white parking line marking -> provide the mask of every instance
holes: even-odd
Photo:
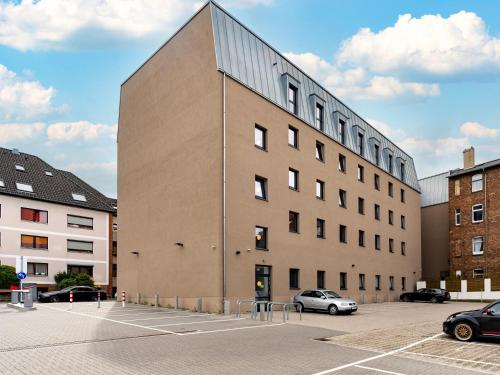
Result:
[[[213,315],[217,315],[215,314],[191,314],[189,315],[185,315],[171,316],[161,317],[147,318],[131,319],[121,320],[124,322],[141,321],[150,320],[169,319],[183,318],[192,317],[197,317],[201,316],[203,317]]]
[[[181,336],[194,335],[210,333],[224,332],[231,331],[250,329],[259,328],[268,328],[283,325],[287,323],[276,323],[272,324],[262,325],[253,326],[249,326],[233,328],[217,330],[197,331],[198,332],[177,333],[177,334]]]
[[[221,319],[215,320],[217,319],[201,321],[191,322],[177,323],[167,324],[148,326],[151,327],[163,327],[170,326],[189,325],[193,324],[210,323],[216,323],[228,321],[233,321],[242,320],[246,318],[235,318],[231,319]]]
[[[379,372],[387,374],[396,375],[407,375],[407,374],[385,370],[380,369],[376,368],[369,367],[358,365],[357,365],[353,367],[355,367],[372,371]]]
[[[72,311],[64,310],[46,306],[43,307],[46,308],[57,311],[74,314],[76,315],[88,317],[101,320],[109,321],[130,326],[152,330],[156,331],[175,335],[179,335],[180,334],[170,331],[164,330],[157,328],[144,326],[130,323],[111,319],[87,314],[80,313]]]
[[[463,343],[457,340],[451,339],[441,339],[437,338],[439,339],[435,339],[435,341],[439,341],[451,343],[462,344],[466,346],[479,346],[494,347],[500,349],[500,346],[496,345],[498,344],[493,344],[483,343],[473,342]]]
[[[162,313],[163,314],[172,314],[182,312],[186,312],[181,310],[175,311],[170,311],[164,310],[166,311],[160,311],[156,310],[156,312],[131,312],[127,314],[116,314],[112,313],[108,314],[108,315],[116,317],[122,316],[139,315],[150,315]]]
[[[350,363],[343,365],[330,369],[312,374],[315,375],[322,375],[327,374],[362,364],[368,362],[378,359],[393,355],[397,353],[403,352],[410,348],[417,346],[421,344],[432,340],[438,337],[443,335],[443,333],[440,333],[433,336],[426,338],[405,346],[401,348],[390,351],[385,353],[370,357]]]
[[[432,357],[432,358],[447,359],[457,361],[487,365],[491,365],[495,366],[500,367],[500,363],[496,363],[480,361],[463,359],[459,358],[444,356],[420,353],[408,351],[403,351],[404,353],[409,354],[421,356]]]

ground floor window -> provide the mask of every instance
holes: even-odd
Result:
[[[325,288],[325,271],[317,271],[317,287],[318,289],[322,289]]]
[[[48,272],[48,264],[46,263],[32,263],[28,262],[27,267],[27,272],[28,276],[47,276]]]
[[[93,266],[79,265],[68,265],[67,268],[67,272],[70,273],[83,273],[87,274],[92,277],[93,277]]]
[[[347,273],[343,272],[341,272],[340,275],[340,290],[347,290]]]
[[[359,274],[359,290],[365,290],[365,274]]]
[[[289,271],[289,285],[290,289],[299,289],[299,269],[297,269],[291,268]]]
[[[473,278],[483,278],[484,276],[484,270],[480,268],[478,269],[474,269],[473,272]]]

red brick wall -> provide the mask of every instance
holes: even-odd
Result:
[[[450,260],[450,274],[455,275],[455,270],[461,270],[463,278],[471,278],[473,269],[482,268],[486,274],[500,274],[500,166],[485,170],[483,177],[483,190],[471,193],[472,175],[482,172],[474,172],[449,179],[449,208],[450,246],[449,250]],[[484,236],[484,255],[472,255],[472,239],[477,236]],[[472,208],[473,204],[483,204],[483,222],[472,224]],[[461,208],[461,226],[455,226],[455,208]],[[458,178],[460,182],[460,195],[455,196],[455,182]]]

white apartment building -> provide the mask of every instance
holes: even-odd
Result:
[[[111,293],[112,283],[113,214],[116,214],[116,202],[105,196],[71,173],[56,169],[37,157],[14,150],[0,148],[0,264],[15,266],[17,256],[22,255],[28,257],[28,269],[26,282],[35,283],[40,291],[53,290],[56,286],[54,275],[61,271],[89,273],[97,285]]]

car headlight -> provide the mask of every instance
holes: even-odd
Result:
[[[450,315],[446,320],[446,322],[448,322],[452,321],[455,317],[455,315]]]

